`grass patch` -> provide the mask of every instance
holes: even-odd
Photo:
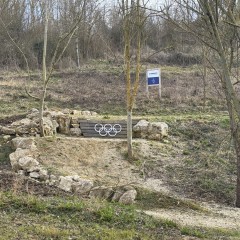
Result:
[[[200,205],[192,201],[181,200],[176,198],[165,195],[160,192],[149,191],[144,189],[138,189],[137,203],[135,204],[140,208],[146,210],[161,208],[172,208],[176,209],[177,208],[186,209],[190,209],[198,211],[206,211]]]
[[[133,206],[126,206],[115,203],[109,203],[105,201],[93,200],[85,200],[74,197],[58,198],[55,197],[47,198],[21,194],[17,195],[11,192],[0,192],[0,212],[1,214],[0,229],[2,229],[0,239],[90,239],[114,239],[118,240],[123,239],[143,239],[147,240],[154,239],[162,239],[162,236],[179,236],[180,232],[175,224],[158,221],[142,213],[137,212]]]
[[[209,239],[213,240],[226,239],[239,239],[240,237],[240,231],[236,230],[227,229],[221,228],[207,228],[193,227],[183,226],[185,227],[181,227],[180,230],[182,235],[192,236],[196,237],[200,239]]]
[[[9,140],[4,140],[1,136],[0,138],[0,165],[8,165],[9,163],[9,155],[12,151],[9,141],[8,143]]]

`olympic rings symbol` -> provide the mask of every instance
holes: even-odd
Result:
[[[94,126],[94,130],[99,133],[100,136],[107,136],[107,135],[111,137],[113,137],[117,135],[117,134],[121,132],[122,128],[120,124],[114,124],[112,127],[112,124],[97,124]]]

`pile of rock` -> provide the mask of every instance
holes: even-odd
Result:
[[[57,133],[75,136],[81,136],[80,121],[82,118],[90,116],[96,116],[97,112],[87,111],[67,110],[69,109],[61,111],[44,111],[43,116],[43,121],[45,136],[52,136]],[[40,133],[39,122],[39,111],[36,109],[32,109],[26,116],[23,120],[16,121],[6,126],[0,126],[0,134],[4,135],[25,136],[36,136]]]
[[[58,133],[78,137],[82,136],[82,132],[80,126],[80,121],[87,117],[92,116],[92,117],[97,115],[97,112],[85,111],[80,111],[74,110],[70,111],[69,109],[61,111],[45,111],[43,115],[43,121],[45,136],[52,136]],[[39,111],[36,109],[32,109],[26,116],[24,119],[14,122],[6,126],[0,126],[0,134],[6,135],[23,136],[35,136],[39,135],[40,131],[39,125]],[[160,140],[168,135],[168,125],[163,122],[149,122],[145,120],[140,120],[133,128],[133,137],[139,138],[143,138],[153,140]]]
[[[93,181],[88,179],[84,179],[77,175],[71,176],[58,176],[48,173],[50,172],[42,167],[38,160],[39,154],[33,137],[25,138],[27,137],[18,137],[13,139],[12,139],[11,143],[13,148],[15,151],[9,155],[11,165],[13,170],[19,174],[23,175],[28,177],[45,183],[59,188],[67,192],[75,193],[90,197],[95,197],[102,198],[127,204],[132,204],[137,196],[137,192],[132,186],[116,187],[115,188],[104,186],[96,186]]]

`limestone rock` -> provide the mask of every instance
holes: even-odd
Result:
[[[135,190],[130,190],[126,192],[120,197],[119,202],[119,203],[128,204],[133,204],[135,200],[137,195],[137,191]]]
[[[70,135],[79,137],[79,135],[80,137],[82,133],[80,128],[70,128]]]
[[[28,171],[32,168],[32,169],[38,166],[39,164],[39,162],[33,158],[29,156],[23,156],[25,157],[21,157],[18,161],[18,162],[20,169]]]
[[[26,135],[30,134],[35,135],[38,133],[39,133],[39,123],[38,125],[39,120],[32,120],[28,118],[26,118],[21,120],[13,122],[11,125],[12,128],[15,128],[16,132],[16,134],[21,135]]]
[[[47,183],[51,186],[58,186],[59,184],[59,178],[57,176],[50,174],[52,175],[50,175],[48,180],[46,180],[46,184]]]
[[[60,111],[44,111],[43,115],[45,116],[43,117],[51,118],[55,119],[56,118],[59,116],[65,116],[63,115],[65,114]]]
[[[74,176],[71,176],[72,180],[76,182],[80,181],[81,180],[80,176],[76,175],[72,175]]]
[[[59,133],[65,134],[69,134],[70,130],[70,117],[64,115],[62,116],[57,116],[56,119],[57,123],[58,121],[59,127]]]
[[[88,193],[93,187],[93,182],[89,180],[83,179],[79,179],[79,180],[73,183],[72,187],[74,192],[84,194],[84,193]]]
[[[15,135],[16,133],[15,129],[9,128],[10,127],[1,126],[0,124],[0,134],[7,135]]]
[[[153,140],[160,140],[167,136],[168,136],[168,126],[166,123],[162,122],[157,122],[149,123],[149,122],[145,120],[142,120],[138,122],[133,128],[134,137],[141,138],[143,138]]]
[[[56,120],[52,120],[53,128],[53,133],[56,134],[57,132],[58,127],[59,129],[59,125],[57,121]]]
[[[149,122],[145,120],[140,120],[133,128],[133,132],[135,137],[140,138],[147,138],[148,134],[148,130]]]
[[[33,178],[38,179],[43,181],[44,180],[50,179],[49,178],[47,170],[40,168],[38,169],[40,170],[35,171],[31,171],[29,175],[32,179]]]
[[[124,193],[125,192],[121,189],[119,189],[115,191],[113,196],[111,200],[117,202],[118,202],[120,198]]]
[[[64,109],[63,108],[62,113],[67,115],[71,113],[72,112],[68,109]]]
[[[33,171],[35,172],[30,172],[29,176],[32,178],[37,179],[41,178],[40,177],[40,176],[39,172],[37,172]]]
[[[43,124],[44,132],[45,136],[53,136],[55,131],[54,128],[53,123],[51,119],[47,117],[43,117]]]
[[[59,180],[60,180],[58,187],[63,190],[67,192],[71,192],[72,191],[72,187],[73,181],[72,176],[68,176],[64,177],[65,176],[60,176]]]
[[[24,125],[28,125],[31,124],[31,120],[29,118],[26,118],[22,119],[18,121],[13,122],[11,125],[11,126],[15,127]]]
[[[76,117],[71,117],[70,121],[71,125],[71,126],[75,126],[75,124],[77,124],[79,128],[80,124],[79,126],[79,119]]]
[[[32,154],[30,150],[29,149],[25,149],[17,148],[15,152],[11,153],[9,156],[11,165],[14,171],[17,171],[21,169],[21,167],[18,162],[19,159],[26,156],[31,156]]]
[[[27,149],[36,150],[35,140],[32,138],[25,138],[21,137],[17,137],[11,140],[11,142],[12,148],[15,149],[19,148],[23,149]]]
[[[46,169],[42,169],[42,167],[39,172],[40,176],[40,177],[41,180],[45,180],[49,178],[48,171]]]
[[[127,185],[116,189],[111,200],[117,202],[118,202],[122,195],[126,192],[131,190],[135,190],[134,187],[131,186],[131,185]]]
[[[32,126],[20,126],[16,128],[16,134],[19,135],[28,135],[35,136],[40,132],[39,130],[39,126],[36,124],[33,128],[33,124]]]
[[[168,125],[166,123],[162,122],[154,122],[149,124],[148,133],[148,139],[153,140],[159,140],[164,139],[162,138],[168,136]]]

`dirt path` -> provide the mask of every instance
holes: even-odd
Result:
[[[188,210],[184,209],[185,210],[167,209],[160,209],[148,211],[145,211],[145,213],[154,217],[164,219],[172,220],[176,222],[182,226],[203,227],[210,228],[219,228],[235,230],[240,230],[240,209],[239,209],[217,205],[202,204],[205,210],[206,208],[206,212],[197,212],[192,210]]]

